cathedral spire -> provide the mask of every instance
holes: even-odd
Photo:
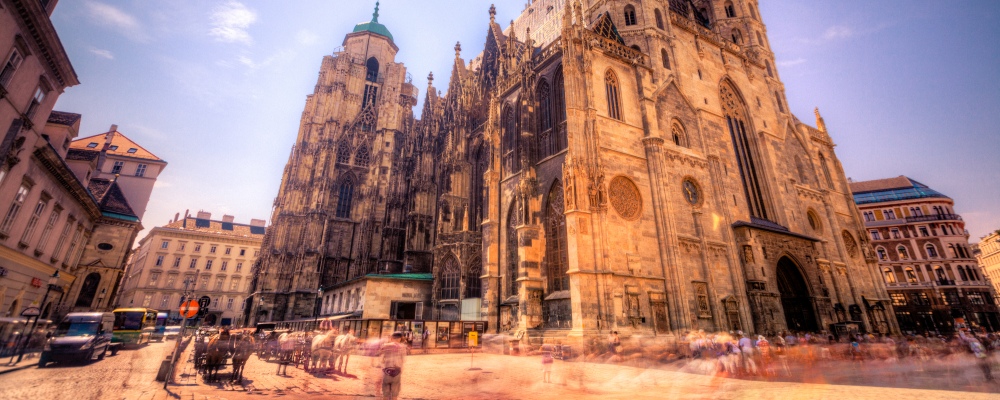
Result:
[[[818,107],[816,107],[814,111],[816,117],[816,121],[817,129],[822,132],[827,132],[827,129],[825,125],[825,122],[819,111]]]
[[[378,23],[379,9],[379,3],[380,2],[376,1],[375,9],[374,9],[372,21],[370,22],[377,23]]]

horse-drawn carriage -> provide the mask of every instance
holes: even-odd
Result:
[[[224,329],[221,333],[215,333],[199,331],[194,340],[195,350],[194,355],[195,369],[209,382],[218,380],[220,370],[224,369],[230,359],[231,360],[232,370],[229,381],[242,382],[244,366],[255,348],[253,335],[244,332],[232,333]]]

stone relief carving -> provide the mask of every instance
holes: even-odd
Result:
[[[612,179],[608,189],[611,205],[620,216],[627,220],[635,220],[641,215],[642,205],[641,195],[637,187],[630,179],[623,176],[619,176]]]

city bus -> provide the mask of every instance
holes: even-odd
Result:
[[[115,317],[113,329],[113,343],[134,344],[139,345],[149,342],[155,329],[156,320],[158,311],[153,309],[139,308],[120,308],[113,311]]]
[[[166,327],[168,320],[169,313],[165,312],[158,312],[156,315],[156,320],[153,333],[152,332],[151,338],[152,340],[161,341],[164,339]]]

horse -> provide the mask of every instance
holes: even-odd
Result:
[[[243,373],[245,365],[255,348],[255,341],[251,334],[241,334],[236,337],[232,357],[233,371],[231,377],[231,382],[238,382],[242,383],[243,379]]]
[[[283,366],[287,372],[287,365],[293,362],[293,355],[299,336],[292,332],[285,332],[280,335],[278,339],[279,359],[278,374],[283,374],[282,368]]]
[[[311,346],[311,359],[309,371],[315,371],[325,364],[327,369],[329,369],[334,357],[333,348],[336,336],[332,331],[327,333],[318,335],[313,338]]]
[[[231,350],[232,343],[231,336],[227,331],[223,333],[213,336],[209,342],[206,351],[203,372],[206,381],[210,382],[218,380],[218,372],[225,366],[226,360]]]

